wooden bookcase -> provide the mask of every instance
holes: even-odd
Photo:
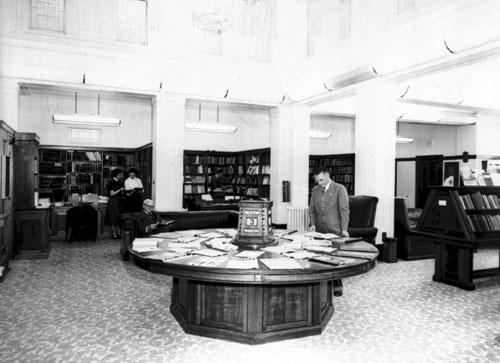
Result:
[[[203,194],[211,193],[212,180],[218,169],[222,169],[222,182],[225,186],[224,190],[230,195],[250,198],[254,197],[263,198],[270,198],[269,184],[270,174],[270,148],[265,149],[260,149],[237,152],[203,151],[186,150],[184,153],[184,173],[183,194],[184,206],[190,206]]]
[[[110,172],[117,167],[123,170],[125,178],[128,169],[134,167],[138,169],[145,189],[144,196],[151,197],[152,171],[152,148],[149,144],[137,149],[124,149],[112,148],[100,149],[84,147],[79,148],[55,146],[40,146],[38,155],[40,175],[39,182],[39,198],[50,198],[52,202],[68,201],[72,193],[78,193],[83,194],[92,193],[108,196],[107,185],[110,180]]]
[[[309,200],[311,196],[312,188],[316,185],[313,173],[316,167],[324,166],[328,168],[331,176],[334,181],[345,186],[349,195],[354,195],[355,177],[355,154],[349,154],[315,155],[309,155]]]
[[[473,270],[473,253],[481,248],[491,248],[500,249],[500,187],[490,187],[473,186],[469,187],[438,187],[432,188],[417,226],[417,232],[431,239],[435,244],[436,252],[434,280],[472,291],[475,287],[472,280],[476,278],[500,275],[500,266],[493,268],[481,270]]]

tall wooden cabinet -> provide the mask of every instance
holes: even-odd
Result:
[[[0,282],[4,280],[9,270],[9,261],[12,257],[13,249],[12,236],[13,206],[12,202],[13,180],[13,150],[14,130],[4,122],[0,120]]]
[[[50,208],[37,208],[38,200],[38,151],[39,139],[37,135],[33,133],[15,133],[14,148],[14,176],[16,183],[14,189],[14,253],[16,258],[47,258],[50,252],[49,227]]]

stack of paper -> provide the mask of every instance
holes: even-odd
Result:
[[[143,252],[160,251],[160,248],[158,248],[158,244],[161,240],[162,239],[152,238],[135,238],[132,244],[132,249],[137,252]]]
[[[223,256],[221,257],[214,258],[210,257],[201,257],[189,263],[189,265],[196,266],[211,267],[215,267],[227,261],[227,257]]]
[[[234,238],[238,232],[236,229],[228,228],[220,228],[216,230],[218,232],[225,235],[229,235],[230,237]]]
[[[329,264],[334,265],[341,265],[359,262],[355,260],[350,258],[345,258],[333,256],[325,255],[322,255],[311,258],[311,261],[320,262]]]
[[[264,254],[266,252],[260,251],[243,251],[235,255],[235,257],[242,258],[251,259],[255,259]]]
[[[271,259],[265,258],[267,259],[260,259],[260,261],[270,269],[303,269],[303,266],[301,264],[294,260],[289,258],[279,258]]]
[[[318,254],[316,253],[305,251],[297,251],[295,252],[283,253],[284,256],[296,259],[309,259],[313,257],[318,256]]]
[[[256,259],[247,259],[233,258],[228,261],[226,268],[241,269],[258,269],[258,260]]]
[[[316,246],[313,245],[304,247],[306,249],[310,251],[321,252],[330,254],[331,253],[337,250],[337,248],[332,247]]]

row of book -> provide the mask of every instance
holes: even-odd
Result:
[[[186,165],[185,168],[185,174],[202,174],[204,173],[204,169],[203,165]]]
[[[90,193],[95,194],[100,194],[100,185],[92,184],[80,184],[82,185],[74,186],[70,186],[69,192],[70,195],[74,193],[78,193],[82,195]]]
[[[45,163],[50,163],[65,162],[66,160],[65,155],[66,157],[66,153],[59,150],[47,150],[41,149],[40,152],[40,162]],[[63,157],[64,154],[64,159]]]
[[[474,192],[476,193],[459,195],[459,200],[464,210],[479,209],[500,209],[500,202],[499,198],[495,195],[491,194],[490,195],[482,194],[479,192]]]
[[[75,161],[102,161],[101,153],[97,151],[90,152],[85,152],[75,151],[72,156],[72,160]]]
[[[185,163],[188,164],[205,164],[206,162],[206,157],[202,155],[186,155],[185,158]]]
[[[247,173],[247,175],[254,175],[259,174],[259,166],[258,164],[256,165],[252,165],[248,166]]]
[[[184,193],[187,194],[202,194],[206,193],[206,190],[205,185],[201,184],[185,184],[184,187]]]
[[[66,172],[66,167],[62,163],[56,162],[58,163],[40,163],[39,166],[39,170],[40,174],[61,175],[65,176]]]
[[[235,166],[231,165],[229,166],[208,166],[207,170],[208,174],[215,174],[219,169],[222,170],[222,173],[227,174],[235,174],[243,175],[244,171],[244,167],[243,165]]]
[[[477,214],[475,215],[467,215],[465,219],[469,225],[470,228],[473,232],[478,231],[496,231],[500,230],[500,215],[491,215]]]
[[[83,183],[92,184],[100,184],[101,180],[101,175],[97,173],[86,173],[82,174],[71,174],[67,176],[67,182],[70,184],[85,184]]]
[[[74,173],[76,172],[80,172],[89,173],[87,172],[96,173],[101,173],[101,166],[100,164],[92,163],[80,163],[70,162],[72,163],[68,163],[68,169],[67,167],[68,172]]]
[[[270,174],[270,165],[268,164],[264,165],[262,165],[262,168],[261,173],[264,174]]]
[[[134,164],[134,155],[130,154],[123,155],[111,154],[105,154],[104,158],[105,160],[105,164],[107,165],[121,167],[133,166]]]
[[[337,158],[327,157],[329,158],[314,159],[310,159],[310,163],[309,161],[310,166],[353,166],[354,164],[354,160],[352,157],[344,158]]]
[[[335,175],[334,173],[333,178],[336,182],[343,183],[353,183],[354,181],[354,175]]]
[[[244,155],[232,156],[212,155],[208,155],[207,160],[208,164],[225,165],[243,164],[244,162]]]

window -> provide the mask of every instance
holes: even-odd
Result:
[[[65,3],[64,0],[31,0],[31,20],[30,27],[33,29],[38,29],[59,32],[64,32],[64,7]]]
[[[118,2],[116,26],[117,26],[117,39],[120,41],[141,44],[147,44],[147,2],[144,0],[119,0]]]

